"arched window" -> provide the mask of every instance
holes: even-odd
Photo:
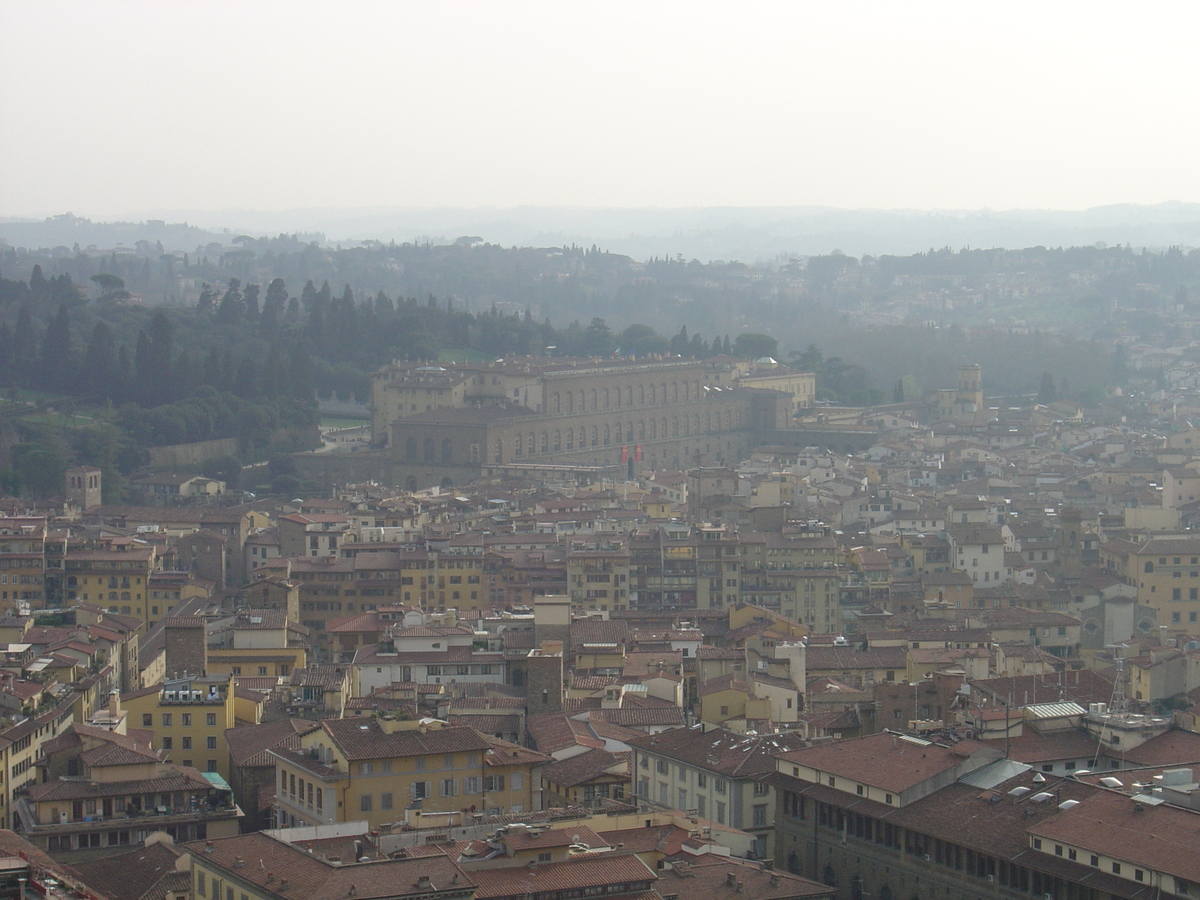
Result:
[[[837,877],[832,865],[827,864],[823,870],[822,881],[827,885],[831,887],[837,887]]]
[[[543,431],[541,435],[541,453],[545,454],[549,452],[549,434],[547,431]]]
[[[503,454],[502,441],[496,440],[494,447],[494,464],[500,464],[503,462]]]
[[[632,442],[634,439],[634,424],[631,419],[627,424],[627,433],[626,438],[627,442]]]
[[[679,402],[679,386],[677,382],[673,382],[672,385],[672,396],[673,402]]]
[[[435,442],[433,438],[426,438],[423,443],[423,462],[435,462]]]
[[[574,391],[567,391],[567,412],[569,413],[574,412]]]
[[[521,457],[523,454],[523,438],[518,434],[515,439],[514,448],[514,457]]]
[[[626,406],[633,406],[633,390],[632,386],[626,387]]]
[[[611,438],[610,431],[610,427],[607,423],[604,427],[603,436],[603,445],[607,447],[610,443]]]
[[[558,414],[560,411],[560,395],[556,392],[553,396],[553,413]]]
[[[593,425],[591,431],[591,447],[594,448],[598,446],[598,427]]]
[[[800,864],[800,860],[796,852],[793,850],[788,854],[786,865],[788,871],[792,874],[797,875],[801,875]]]
[[[652,406],[656,403],[656,390],[653,384],[650,387],[650,392],[649,401]]]
[[[472,442],[470,446],[470,458],[472,463],[479,463],[480,459],[480,444],[477,442]]]
[[[639,405],[645,405],[645,388],[643,385],[639,385],[638,391],[639,401]]]
[[[672,422],[672,429],[671,433],[673,437],[677,437],[679,433],[679,421],[678,417],[673,417]]]
[[[536,451],[536,435],[533,431],[528,434],[528,452],[530,456],[534,455]]]
[[[1154,565],[1152,561],[1147,561],[1144,565],[1144,573],[1152,573],[1154,570]]]
[[[605,410],[609,409],[610,400],[609,389],[605,388],[602,395],[603,397],[603,407]]]
[[[452,463],[453,459],[452,444],[451,440],[448,438],[442,439],[441,450],[442,463]]]
[[[594,389],[592,389],[590,398],[591,402],[591,408],[594,412],[597,406],[597,391]]]
[[[553,450],[558,453],[561,449],[561,433],[558,429],[554,431]]]
[[[411,437],[406,440],[405,451],[406,460],[413,461],[417,460],[417,441],[415,437]]]
[[[614,396],[615,394],[614,404],[616,408],[620,408],[622,404],[622,393],[620,387],[614,389]]]
[[[657,428],[655,420],[651,419],[650,422],[650,432],[649,436],[651,440],[655,439],[657,436]]]
[[[857,874],[852,877],[850,890],[851,900],[863,900],[864,895],[863,888],[862,879],[860,875]]]
[[[570,450],[574,449],[573,436],[573,429],[568,428],[566,431],[566,444],[565,449]]]
[[[586,407],[585,402],[585,394],[584,390],[579,390],[578,403],[580,413],[581,412],[585,411]]]
[[[408,476],[405,481],[405,489],[410,492],[415,492],[417,489],[417,481],[415,476]]]
[[[645,440],[646,432],[644,420],[639,420],[638,425],[637,432],[638,440],[641,441]]]
[[[129,603],[131,600],[131,594],[127,591],[122,591],[120,597],[121,603]]]

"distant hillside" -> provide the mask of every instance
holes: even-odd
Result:
[[[306,209],[262,212],[241,210],[169,210],[138,215],[145,222],[103,225],[62,217],[37,223],[0,223],[0,240],[13,246],[34,248],[133,245],[138,240],[161,241],[166,251],[193,252],[203,245],[242,234],[260,236],[296,234],[301,240],[350,244],[365,240],[444,244],[467,235],[507,247],[595,246],[642,261],[654,257],[757,262],[785,255],[820,255],[838,250],[853,256],[905,255],[935,249],[1091,246],[1098,243],[1158,249],[1200,246],[1200,204],[1170,203],[1152,206],[1116,205],[1081,211],[1013,210],[844,210],[824,208],[575,209],[526,207],[509,209]],[[164,225],[163,220],[193,223],[189,225]]]

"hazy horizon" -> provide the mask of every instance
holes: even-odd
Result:
[[[0,220],[0,242],[31,249],[95,245],[102,249],[139,240],[160,241],[168,252],[187,252],[214,240],[228,244],[237,235],[273,237],[281,233],[320,236],[330,245],[362,242],[449,242],[466,235],[504,246],[592,246],[640,259],[681,255],[707,262],[718,259],[755,263],[786,255],[815,255],[839,251],[852,255],[905,255],[935,248],[1021,248],[1039,246],[1131,245],[1136,248],[1200,247],[1200,204],[1169,203],[1154,206],[1116,205],[1080,211],[1030,210],[850,210],[826,208],[718,207],[687,209],[635,209],[526,206],[506,209],[302,209],[282,211],[220,210],[150,210],[107,223],[38,219]]]
[[[155,210],[576,209],[1086,210],[1113,205],[1200,201],[1200,175],[1191,156],[1200,127],[1189,114],[1191,37],[1200,14],[1191,4],[1046,3],[836,2],[449,2],[186,0],[169,4],[124,0],[95,4],[58,0],[8,0],[0,9],[9,43],[0,61],[0,214],[41,217],[69,210],[99,221]]]

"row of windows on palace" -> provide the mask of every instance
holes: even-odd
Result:
[[[605,447],[618,443],[652,440],[671,437],[680,437],[680,418],[655,420],[621,423],[590,426],[590,445],[588,441],[588,427],[547,430],[540,432],[540,454]],[[702,432],[700,414],[683,417],[683,437],[739,429],[743,426],[741,411],[726,410],[715,415],[706,412]],[[439,462],[438,443],[432,438],[427,438],[419,445],[417,438],[409,436],[405,443],[405,461]],[[528,436],[518,435],[513,439],[512,457],[538,454],[538,433],[531,431]],[[440,444],[440,463],[451,463],[455,461],[453,442],[446,437]],[[479,442],[471,442],[468,451],[470,463],[480,463],[482,450]],[[497,440],[494,446],[494,462],[503,460],[503,441]]]
[[[590,406],[585,403],[590,392],[584,390],[551,393],[547,409],[552,414],[572,413],[576,411],[576,396],[579,412],[606,410],[622,407],[622,395],[626,407],[634,407],[635,387],[629,385],[623,389],[619,388],[591,389],[590,394]],[[670,386],[670,394],[666,383],[636,386],[637,405],[642,406],[682,402],[687,402],[703,398],[699,379],[691,382],[684,381],[681,388],[680,383],[674,381]]]

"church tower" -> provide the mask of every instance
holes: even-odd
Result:
[[[985,411],[982,384],[982,370],[978,364],[958,366],[957,403],[960,415],[964,418],[971,418],[980,419]]]
[[[84,511],[101,504],[101,469],[87,465],[69,468],[66,473],[66,491],[67,499],[76,504]]]

